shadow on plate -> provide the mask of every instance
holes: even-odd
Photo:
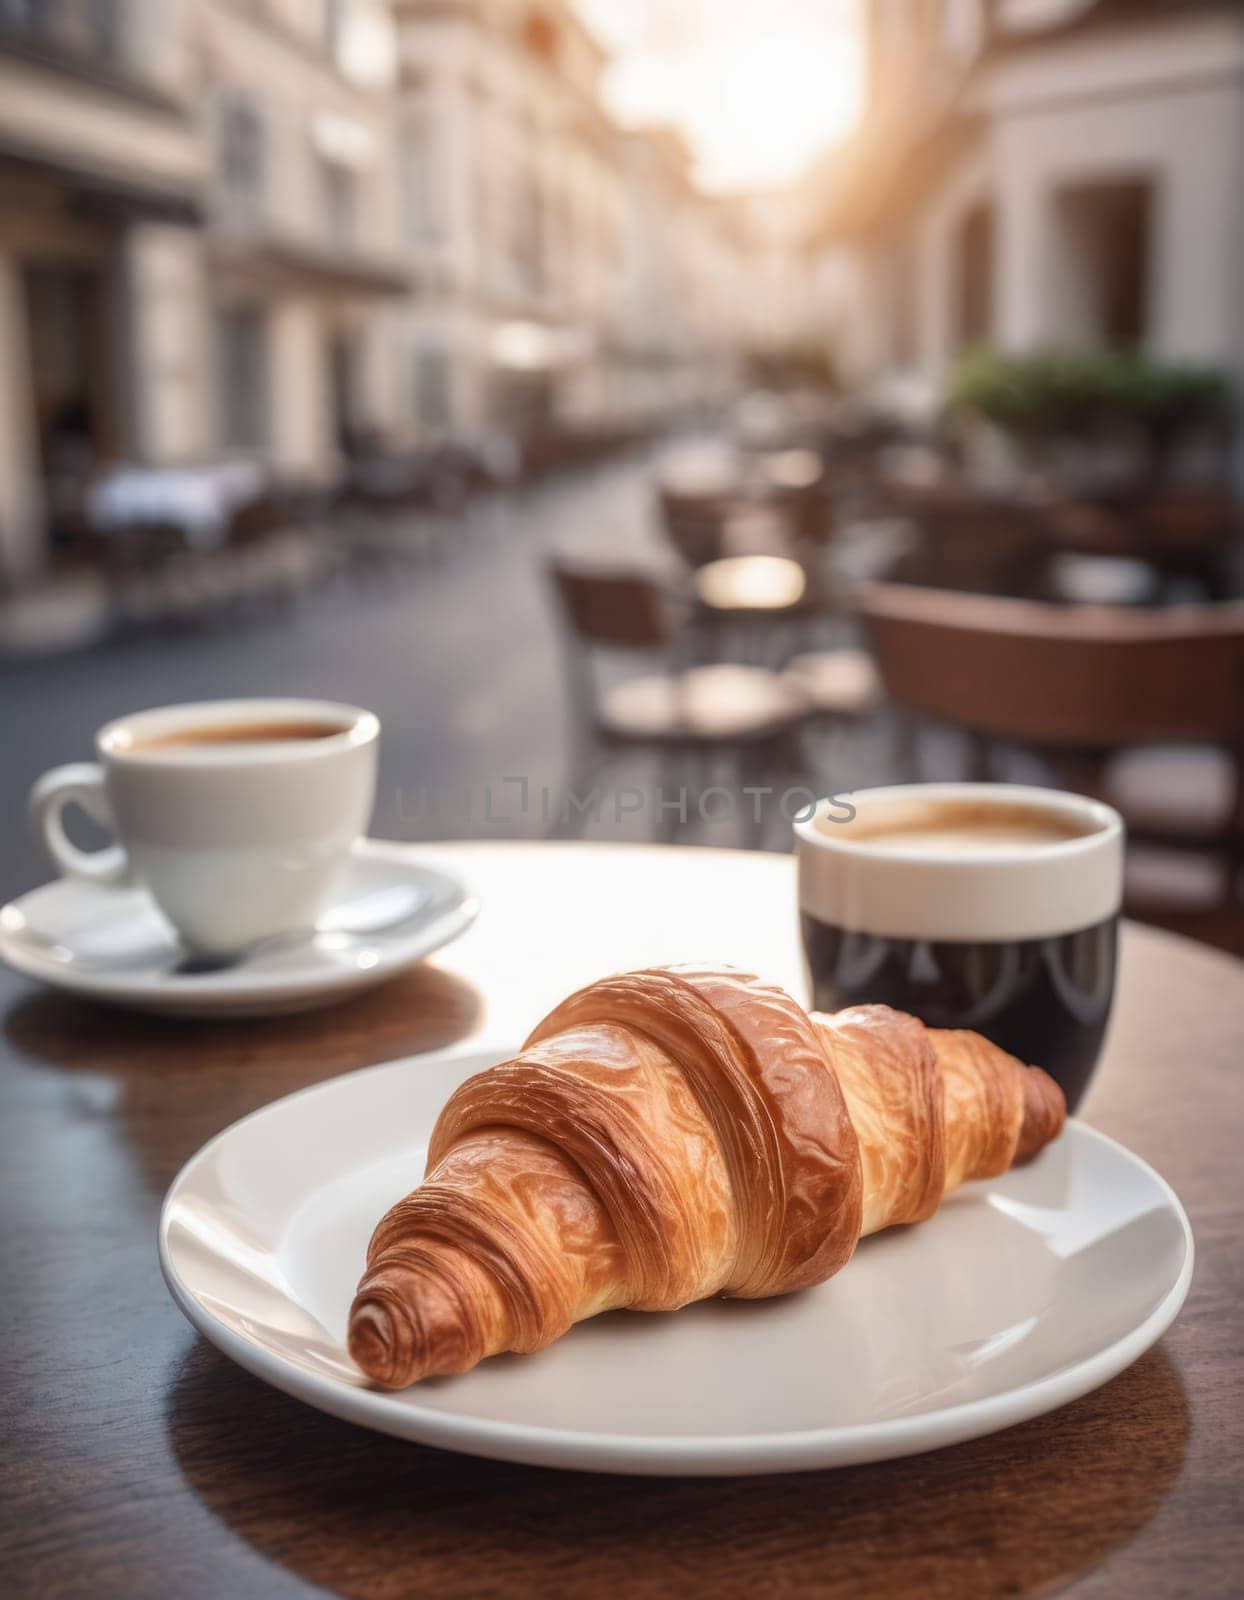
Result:
[[[74,1103],[90,1113],[82,1137],[110,1144],[120,1141],[137,1155],[146,1184],[161,1194],[186,1159],[209,1138],[235,1120],[285,1094],[341,1073],[419,1052],[449,1047],[475,1031],[483,1011],[482,997],[472,985],[434,965],[424,964],[338,1006],[291,1016],[207,1022],[145,1016],[42,990],[17,1000],[3,1019],[4,1033],[20,1068],[45,1082],[49,1093],[63,1099],[68,1078]]]
[[[169,1392],[165,1419],[173,1454],[186,1481],[208,1509],[261,1555],[324,1590],[356,1598],[414,1592],[444,1599],[598,1593],[741,1596],[765,1594],[975,1596],[1038,1594],[1060,1588],[1129,1542],[1157,1511],[1180,1471],[1189,1432],[1187,1401],[1178,1375],[1161,1345],[1104,1388],[1051,1415],[990,1437],[910,1459],[824,1473],[724,1479],[643,1479],[557,1472],[453,1455],[381,1436],[323,1416],[249,1377],[201,1342],[189,1352]]]

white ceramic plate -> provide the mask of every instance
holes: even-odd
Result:
[[[1106,1137],[1076,1122],[1030,1165],[955,1193],[930,1222],[866,1239],[845,1272],[814,1290],[775,1301],[703,1303],[672,1314],[615,1313],[580,1325],[537,1356],[499,1357],[460,1377],[428,1381],[398,1395],[371,1390],[349,1361],[343,1342],[347,1313],[371,1231],[384,1211],[421,1179],[428,1132],[448,1093],[464,1078],[512,1052],[430,1055],[357,1072],[289,1096],[237,1123],[203,1148],[175,1179],[162,1209],[161,1264],[175,1299],[197,1329],[249,1371],[326,1412],[388,1433],[470,1453],[552,1466],[649,1474],[736,1474],[828,1467],[916,1453],[988,1433],[1057,1407],[1106,1382],[1162,1335],[1184,1300],[1192,1272],[1193,1242],[1187,1219],[1174,1193],[1148,1166]]]
[[[64,877],[0,908],[0,959],[26,975],[91,999],[151,1012],[196,1017],[279,1015],[329,1004],[397,975],[459,935],[477,917],[478,901],[456,878],[420,863],[418,848],[398,842],[363,840],[357,845],[313,936],[266,941],[235,962],[214,967],[188,959],[173,930],[144,889],[107,887]]]

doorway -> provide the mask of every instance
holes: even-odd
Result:
[[[1055,200],[1056,242],[1055,280],[1059,293],[1060,337],[1071,341],[1129,347],[1143,342],[1148,330],[1150,293],[1154,184],[1146,180],[1111,181],[1075,184],[1059,190]]]
[[[83,488],[95,464],[116,454],[122,428],[114,400],[105,272],[96,268],[40,262],[28,264],[23,273],[30,357],[30,385],[39,468],[42,475],[50,535],[59,542],[71,537],[77,523]]]
[[[962,218],[957,228],[954,268],[955,319],[957,349],[989,341],[992,332],[995,238],[993,207],[985,201],[971,208]]]
[[[365,431],[359,398],[361,354],[357,340],[351,333],[336,331],[330,336],[328,349],[329,391],[334,445],[346,457],[356,455],[365,442]]]

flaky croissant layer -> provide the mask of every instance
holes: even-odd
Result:
[[[1055,1138],[1066,1119],[1062,1091],[1042,1070],[1025,1066],[975,1033],[927,1029],[917,1019],[878,1005],[810,1016],[782,990],[728,969],[678,967],[614,975],[569,997],[537,1026],[519,1056],[470,1078],[450,1097],[432,1133],[425,1181],[380,1220],[349,1318],[349,1348],[354,1361],[377,1384],[398,1389],[426,1376],[466,1371],[491,1354],[539,1350],[585,1318],[616,1307],[665,1311],[714,1294],[760,1299],[822,1282],[847,1263],[861,1235],[931,1216],[946,1191],[968,1179],[999,1175]]]

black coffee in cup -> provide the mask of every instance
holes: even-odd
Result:
[[[1122,824],[1111,809],[1078,796],[1008,785],[958,784],[859,791],[822,804],[811,819],[796,824],[802,940],[814,1008],[828,1011],[863,1003],[884,1003],[919,1016],[930,1026],[973,1029],[1028,1063],[1040,1065],[1061,1083],[1071,1108],[1082,1098],[1100,1051],[1113,995],[1122,875]]]

